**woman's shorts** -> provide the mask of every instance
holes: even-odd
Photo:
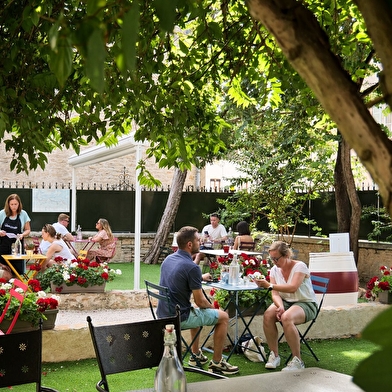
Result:
[[[315,317],[317,313],[317,304],[314,302],[288,302],[283,300],[283,302],[285,310],[289,309],[291,306],[295,305],[299,306],[304,310],[305,314],[305,322],[307,322],[315,318]]]

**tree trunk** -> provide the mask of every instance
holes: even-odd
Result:
[[[187,171],[181,171],[176,168],[174,174],[166,206],[161,219],[153,244],[144,257],[143,262],[147,264],[157,264],[161,250],[161,246],[165,246],[169,234],[175,219],[181,199],[183,187],[187,176]]]
[[[334,177],[335,196],[335,200],[337,219],[337,230],[339,233],[348,232],[350,231],[350,218],[351,214],[350,211],[351,209],[347,192],[344,174],[342,154],[342,139],[338,143],[338,149],[337,156],[335,164]]]
[[[361,210],[361,205],[355,186],[354,178],[352,173],[350,148],[345,140],[343,138],[339,143],[337,160],[336,160],[334,176],[335,178],[335,197],[337,216],[338,228],[338,232],[348,232],[350,236],[350,248],[353,252],[356,263],[357,265],[359,248],[358,244]]]
[[[343,172],[346,185],[346,190],[351,207],[351,218],[349,234],[350,234],[350,247],[354,254],[354,258],[357,265],[358,262],[358,257],[359,247],[358,243],[359,237],[360,220],[361,216],[361,204],[356,190],[354,177],[352,172],[351,163],[351,158],[350,147],[346,141],[342,139],[341,147],[342,145],[342,152],[341,156]]]

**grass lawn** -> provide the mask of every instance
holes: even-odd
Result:
[[[110,268],[115,269],[120,269],[122,272],[122,274],[118,276],[112,281],[107,283],[105,290],[134,290],[134,263],[110,263]],[[159,283],[160,269],[160,264],[152,265],[141,263],[140,266],[140,290],[145,288],[144,280],[148,280],[154,283]]]
[[[307,355],[302,356],[307,367],[317,367],[342,373],[352,375],[357,364],[373,352],[376,347],[372,344],[363,340],[351,338],[336,340],[320,340],[312,341],[312,346],[320,359],[319,363]],[[99,379],[100,375],[95,359],[81,361],[43,364],[43,374],[42,381],[43,385],[54,388],[61,392],[82,392],[95,390],[95,384]],[[110,391],[123,392],[133,389],[139,389],[152,388],[156,369],[148,369],[127,373],[122,373],[108,376]],[[251,362],[243,355],[236,354],[231,357],[229,362],[240,367],[240,374],[230,377],[235,377],[252,374],[280,371],[281,367],[276,370],[268,370],[264,368],[264,364]],[[199,375],[187,373],[188,382],[207,380]],[[25,386],[15,386],[12,390],[24,392],[35,391],[32,386],[30,390]],[[281,344],[281,356],[285,355],[286,344]],[[5,391],[10,389],[4,388],[0,390]],[[208,357],[212,355],[207,352]]]
[[[320,359],[319,363],[311,355],[303,355],[303,359],[307,367],[317,367],[342,373],[352,375],[358,363],[368,356],[377,349],[375,345],[367,341],[355,338],[332,340],[316,340],[311,342],[312,347]],[[100,379],[99,370],[95,359],[57,363],[43,363],[43,371],[42,384],[56,389],[61,392],[77,392],[94,391],[96,382]],[[156,368],[126,373],[108,376],[110,391],[121,392],[134,389],[152,388]],[[134,263],[110,263],[111,268],[122,270],[122,275],[107,284],[106,290],[132,290],[134,286]],[[240,367],[240,374],[232,377],[253,374],[271,372],[271,370],[266,370],[263,363],[251,363],[244,355],[236,354],[231,357],[229,362]],[[157,283],[159,283],[160,265],[148,265],[141,263],[140,268],[140,288],[144,289],[144,279]],[[13,391],[22,392],[35,391],[33,384],[12,387]],[[187,373],[188,382],[202,381],[207,378],[198,375]],[[283,342],[280,346],[280,353],[282,357],[288,354],[287,345]],[[8,391],[8,388],[0,388],[0,391]],[[280,371],[281,367],[273,371]],[[212,355],[207,352],[208,357]]]

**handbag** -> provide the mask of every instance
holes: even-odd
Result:
[[[258,346],[262,354],[266,357],[265,351],[263,345],[262,346],[263,340],[258,336],[254,336],[254,339],[251,339],[241,343],[241,346],[244,354],[250,361],[255,362],[264,362],[263,356],[259,353],[257,346]]]

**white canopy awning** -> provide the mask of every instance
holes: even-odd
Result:
[[[92,147],[83,151],[79,154],[72,155],[68,160],[68,164],[72,167],[72,230],[75,231],[76,213],[76,169],[84,166],[91,165],[106,161],[123,156],[136,153],[136,163],[140,160],[144,143],[139,142],[135,142],[133,134],[118,139],[118,144],[108,147],[104,145]],[[138,171],[136,168],[135,201],[135,218],[134,261],[134,290],[140,289],[140,256],[141,234],[141,188],[138,179]]]
[[[83,151],[79,154],[74,154],[68,159],[68,163],[75,168],[91,165],[123,156],[135,153],[138,145],[135,141],[133,135],[126,136],[119,139],[117,144],[112,146],[108,147],[104,145],[96,146],[89,148]]]

